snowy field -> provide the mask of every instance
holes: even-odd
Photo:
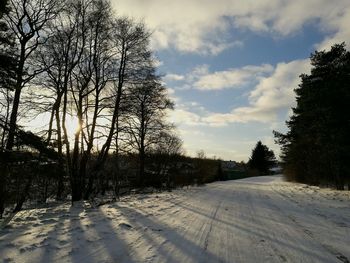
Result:
[[[0,231],[0,262],[178,262],[350,262],[350,193],[283,182],[280,176],[264,176],[234,181],[218,182],[201,187],[179,190],[168,193],[128,196],[119,202],[95,208],[81,202],[72,207],[68,203],[53,207],[42,209],[28,210],[18,213],[9,226]]]

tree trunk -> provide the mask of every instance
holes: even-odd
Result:
[[[49,144],[51,140],[52,133],[52,129],[55,113],[55,106],[56,102],[53,106],[53,107],[51,111],[50,117],[48,130],[47,143]]]
[[[1,151],[3,151],[5,147],[5,140],[7,131],[7,127],[10,114],[10,109],[11,103],[9,97],[9,90],[6,90],[7,95],[6,104],[6,111],[5,120],[3,125],[5,126],[1,128],[3,129],[3,133],[2,131],[1,145]]]
[[[17,118],[19,105],[21,92],[21,88],[17,88],[15,91],[14,101],[13,102],[11,114],[10,119],[9,127],[8,138],[6,148],[8,150],[12,150],[14,143],[14,139],[16,128],[17,122]]]
[[[83,178],[81,178],[79,170],[79,141],[81,132],[81,128],[76,132],[75,136],[73,152],[72,158],[72,162],[71,166],[72,172],[71,174],[74,186],[72,188],[72,201],[78,201],[82,200],[83,196],[84,187],[83,182]],[[78,104],[79,104],[77,116],[78,116],[79,124],[83,123],[82,122],[82,111],[81,113],[82,105],[82,98],[80,94],[79,96],[79,100]]]
[[[57,140],[58,160],[59,171],[58,172],[58,182],[56,196],[56,200],[61,200],[63,199],[64,185],[64,175],[65,173],[63,157],[62,141],[61,128],[59,111],[59,107],[55,109],[55,113],[57,133]]]
[[[96,90],[95,99],[94,112],[91,127],[91,129],[86,151],[84,153],[81,161],[80,168],[81,177],[86,178],[86,174],[87,164],[90,159],[91,155],[91,151],[93,146],[95,131],[99,108],[99,96],[100,92],[96,81],[95,90]],[[94,171],[90,171],[87,184],[86,189],[84,196],[84,200],[88,200],[92,192],[93,183],[95,174]]]
[[[75,181],[73,180],[74,178],[72,174],[71,155],[70,151],[70,147],[69,143],[68,134],[65,122],[66,122],[67,106],[67,100],[68,102],[67,93],[67,87],[65,87],[64,92],[63,101],[62,120],[62,126],[64,137],[64,143],[66,146],[66,171],[67,175],[70,180],[72,195],[72,202],[75,201],[75,194],[73,194],[73,189],[75,189]]]
[[[1,179],[0,188],[0,219],[1,219],[5,209],[5,203],[6,195],[5,188],[7,175],[7,171],[6,166],[5,167],[2,161],[0,164],[0,181]]]
[[[99,170],[103,167],[107,157],[113,137],[115,129],[115,124],[119,115],[120,104],[123,87],[124,81],[126,63],[127,61],[126,56],[125,43],[123,43],[122,54],[121,53],[120,65],[118,73],[118,77],[117,94],[116,101],[114,107],[112,119],[111,124],[108,135],[106,141],[102,147],[101,151],[98,157],[96,166],[95,167],[93,172],[97,172]]]
[[[57,187],[56,196],[56,200],[59,201],[63,200],[64,184],[64,178],[62,173],[60,171],[59,174],[58,183]]]
[[[144,181],[145,177],[144,179],[145,169],[145,154],[144,149],[140,149],[139,158],[139,163],[140,161],[139,168],[139,174],[138,183],[141,188],[144,187]]]
[[[71,186],[72,194],[72,202],[79,201],[81,201],[83,197],[83,192],[81,186],[77,181],[77,178],[75,177],[73,177],[72,180],[73,181]]]
[[[17,123],[17,118],[19,105],[23,82],[23,71],[25,58],[26,46],[26,42],[22,42],[21,45],[21,49],[20,56],[16,73],[16,85],[14,98],[12,106],[12,111],[11,111],[9,127],[8,138],[6,148],[8,150],[12,150],[14,143],[14,139]]]
[[[13,213],[19,212],[21,209],[25,200],[28,195],[32,182],[33,175],[31,171],[29,174],[28,182],[27,180],[24,191],[21,193],[20,197],[17,202],[16,206],[13,211]]]

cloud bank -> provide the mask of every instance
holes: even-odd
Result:
[[[243,46],[243,41],[231,39],[228,32],[234,28],[245,29],[275,36],[287,36],[299,31],[306,25],[312,23],[319,29],[327,33],[327,37],[316,48],[329,48],[332,43],[350,40],[350,0],[331,1],[327,0],[258,0],[248,0],[244,1],[234,0],[193,0],[189,1],[185,0],[172,1],[168,0],[112,0],[117,13],[143,19],[154,33],[152,42],[154,47],[158,49],[167,48],[175,48],[180,51],[215,55],[232,46]]]
[[[242,123],[251,122],[272,123],[278,121],[278,115],[282,112],[287,113],[291,107],[295,105],[295,97],[294,90],[300,82],[299,75],[310,71],[310,65],[308,59],[303,60],[297,60],[286,63],[278,63],[274,68],[270,65],[252,66],[246,66],[242,68],[212,73],[208,72],[200,77],[200,80],[196,80],[193,85],[196,86],[199,81],[201,87],[210,87],[211,89],[224,88],[230,83],[242,84],[251,79],[251,74],[257,74],[257,83],[249,93],[247,106],[235,108],[230,112],[226,113],[221,113],[209,112],[202,108],[198,114],[194,110],[195,106],[198,112],[198,105],[191,104],[184,106],[180,104],[180,108],[176,109],[172,115],[172,119],[177,123],[186,124],[192,126],[200,125],[219,126],[223,126],[232,123]],[[222,82],[222,79],[226,80],[228,78],[219,78],[218,82],[215,81],[217,76],[228,75],[232,77],[228,82]],[[262,77],[261,73],[268,74]]]

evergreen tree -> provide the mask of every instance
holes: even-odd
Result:
[[[293,115],[287,123],[289,131],[285,134],[274,132],[278,142],[282,147],[282,159],[284,163],[284,169],[288,179],[311,184],[329,183],[333,184],[339,189],[343,189],[345,182],[349,180],[350,167],[349,162],[350,154],[349,150],[350,142],[350,111],[349,107],[350,95],[349,82],[350,84],[350,54],[345,48],[345,43],[335,45],[328,51],[315,52],[311,57],[311,63],[312,67],[310,75],[305,74],[301,75],[301,83],[295,91],[296,93],[297,107],[293,109]]]
[[[8,26],[3,19],[3,15],[9,12],[9,8],[7,6],[7,1],[1,1],[0,8],[0,88],[2,93],[4,93],[6,89],[13,90],[15,83],[15,74],[16,60],[14,56],[14,38],[13,34],[11,34]]]
[[[258,171],[260,176],[261,175],[265,175],[269,174],[270,168],[272,168],[276,163],[276,159],[273,151],[271,150],[265,145],[260,141],[258,141],[255,147],[252,151],[252,154],[249,160],[248,164],[250,168]]]
[[[15,84],[15,74],[16,60],[14,56],[14,37],[11,33],[7,24],[3,19],[3,15],[9,12],[9,8],[7,6],[7,1],[1,1],[0,8],[0,89],[13,89]]]

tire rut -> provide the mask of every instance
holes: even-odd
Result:
[[[216,208],[214,213],[212,217],[210,222],[210,226],[207,234],[205,238],[204,245],[204,251],[206,251],[208,247],[210,234],[212,232],[213,224],[215,220],[217,213],[221,205],[222,201],[221,200]]]
[[[302,230],[304,234],[317,243],[324,249],[329,253],[333,255],[340,261],[344,263],[350,263],[349,259],[344,255],[331,246],[323,243],[323,242],[316,238],[312,231],[311,231],[302,225],[294,216],[284,213],[280,208],[275,205],[274,205],[277,209],[281,211],[281,213],[285,214],[286,217],[293,222],[295,226]],[[276,190],[271,187],[273,191],[274,192],[280,196],[285,200],[299,207],[299,208],[303,208],[299,203],[294,201],[291,197],[280,192]],[[317,215],[323,218],[323,217],[318,214],[315,215]]]

